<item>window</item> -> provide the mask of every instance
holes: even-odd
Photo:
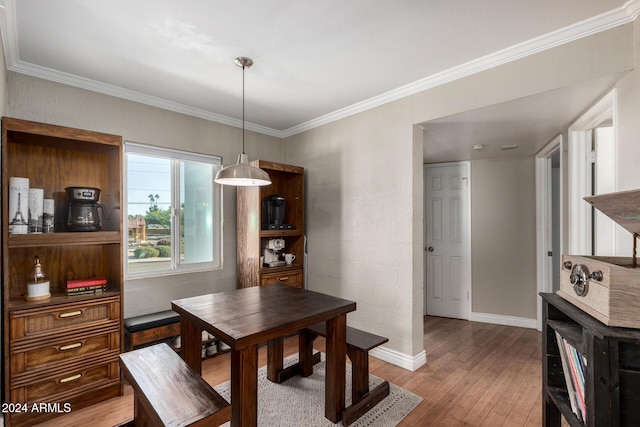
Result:
[[[125,142],[125,171],[127,233],[126,274],[129,278],[153,276],[182,272],[214,269],[222,267],[221,247],[222,243],[221,210],[221,187],[213,182],[216,173],[222,167],[220,157],[197,154],[142,145],[137,143]]]

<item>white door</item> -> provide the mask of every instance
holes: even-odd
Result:
[[[470,303],[470,248],[469,187],[469,162],[463,162],[425,166],[425,267],[425,314],[438,316],[468,319]]]

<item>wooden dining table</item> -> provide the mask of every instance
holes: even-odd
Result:
[[[320,293],[279,284],[239,289],[198,296],[172,301],[172,309],[180,314],[182,343],[181,357],[196,372],[201,373],[201,340],[202,330],[210,333],[231,347],[231,386],[232,426],[256,426],[258,410],[257,390],[258,348],[263,343],[269,343],[268,378],[273,381],[277,371],[282,369],[282,339],[318,322],[326,321],[326,368],[325,391],[325,417],[337,424],[345,405],[346,346],[346,314],[356,309],[355,302]]]

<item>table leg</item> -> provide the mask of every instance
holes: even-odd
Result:
[[[283,367],[283,342],[282,338],[276,338],[268,341],[267,356],[267,377],[270,381],[275,383],[279,383],[278,378],[278,374],[282,371]]]
[[[326,321],[326,350],[327,354],[326,361],[325,398],[325,417],[336,424],[341,418],[341,413],[345,406],[346,347],[346,315],[340,315],[337,317]]]
[[[181,326],[181,348],[180,353],[182,358],[192,370],[201,375],[202,354],[201,353],[201,332],[196,325],[186,320],[184,316],[181,316],[180,320]]]
[[[313,344],[315,336],[311,332],[303,330],[299,334],[299,356],[300,372],[303,377],[307,377],[313,374],[313,367],[314,363],[313,356]]]
[[[238,350],[232,349],[231,354],[231,403],[232,409],[231,426],[238,427],[257,426],[257,414],[258,410],[257,393],[257,374],[258,346],[254,345]]]

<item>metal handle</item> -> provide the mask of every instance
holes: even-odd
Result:
[[[588,277],[591,280],[593,280],[601,282],[603,279],[603,275],[602,271],[593,271],[595,272],[591,272]]]
[[[59,318],[64,318],[73,317],[77,316],[82,315],[82,312],[83,311],[79,310],[77,311],[62,313],[59,316]]]
[[[81,378],[82,376],[82,374],[80,373],[66,378],[60,379],[59,382],[61,384],[77,380]]]
[[[281,281],[285,281],[289,279],[289,277],[287,276],[285,277],[281,277],[277,280]]]
[[[430,246],[427,248],[428,252],[432,252],[434,251],[434,247],[432,246]]]
[[[59,347],[59,351],[66,351],[81,347],[83,343],[79,342],[77,343],[71,344]]]

